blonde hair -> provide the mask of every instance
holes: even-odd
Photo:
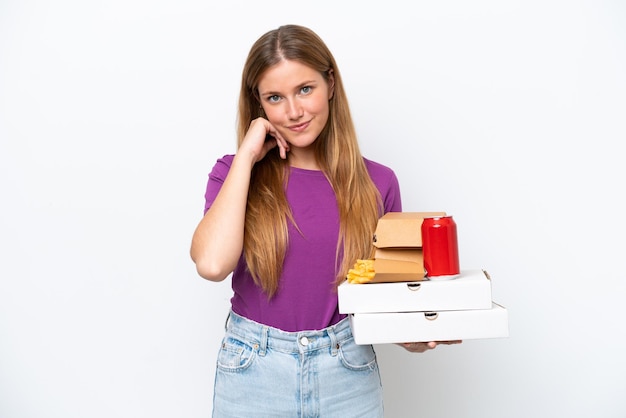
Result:
[[[244,66],[239,102],[238,127],[238,147],[242,142],[251,122],[262,114],[258,93],[258,82],[266,70],[283,60],[297,61],[320,72],[328,83],[330,74],[334,77],[334,92],[329,104],[329,120],[314,144],[316,157],[319,165],[334,190],[338,203],[340,226],[335,265],[337,276],[333,279],[337,284],[342,280],[357,259],[373,257],[372,239],[377,220],[382,214],[383,208],[380,194],[370,177],[359,149],[357,138],[340,73],[330,51],[320,37],[308,28],[295,25],[286,25],[266,33],[253,44]],[[248,195],[244,234],[244,254],[248,269],[255,281],[271,299],[277,290],[288,241],[288,222],[295,224],[285,194],[285,188],[289,172],[287,162],[279,157],[277,148],[275,148],[253,167]]]

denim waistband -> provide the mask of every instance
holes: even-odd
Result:
[[[332,326],[319,330],[288,332],[255,322],[237,314],[230,310],[226,323],[226,330],[259,346],[259,354],[264,355],[268,348],[288,353],[300,353],[326,349],[330,349],[334,356],[342,343],[353,338],[348,318],[344,319]]]

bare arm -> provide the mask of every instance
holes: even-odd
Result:
[[[234,159],[227,176],[215,200],[198,225],[193,235],[190,254],[200,276],[211,281],[222,281],[233,271],[241,255],[243,247],[244,228],[246,205],[252,167],[265,156],[270,149],[279,146],[282,159],[286,157],[286,153],[289,148],[287,143],[266,119],[259,118],[253,121]],[[268,133],[274,138],[266,142]]]

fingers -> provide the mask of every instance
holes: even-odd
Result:
[[[289,146],[288,142],[284,139],[278,130],[276,130],[272,124],[268,122],[268,129],[267,133],[274,138],[276,146],[278,146],[280,155],[282,159],[286,159],[287,157],[286,153],[289,151]]]
[[[415,342],[411,343],[405,343],[399,344],[409,352],[418,353],[422,353],[428,350],[435,348],[437,344],[436,342]]]
[[[282,159],[286,159],[289,148],[289,143],[284,139],[280,133],[267,119],[261,118],[257,118],[251,122],[249,129],[244,140],[246,144],[246,148],[251,149],[256,156],[257,154],[256,161],[262,160],[267,152],[275,147],[279,147],[279,154]]]
[[[282,159],[286,159],[287,157],[287,153],[289,150],[289,145],[287,141],[283,139],[277,131],[274,132],[276,133],[270,133],[274,139],[274,140],[276,144],[279,148],[279,153]]]
[[[449,341],[439,341],[423,342],[403,343],[399,344],[408,351],[415,353],[422,353],[429,350],[436,348],[436,346],[441,344],[446,345],[451,345],[458,344],[462,343],[462,340],[451,340]]]

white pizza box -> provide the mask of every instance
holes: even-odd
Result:
[[[490,309],[492,304],[491,281],[487,272],[480,269],[473,270],[462,270],[459,276],[455,278],[442,280],[423,280],[412,282],[369,283],[360,284],[344,282],[338,286],[339,312],[344,314],[357,313],[403,312]]]
[[[373,344],[440,341],[497,338],[509,337],[508,320],[508,313],[505,307],[493,302],[491,308],[483,310],[469,310],[430,312],[403,312],[350,314],[349,319],[355,342],[359,344]]]

